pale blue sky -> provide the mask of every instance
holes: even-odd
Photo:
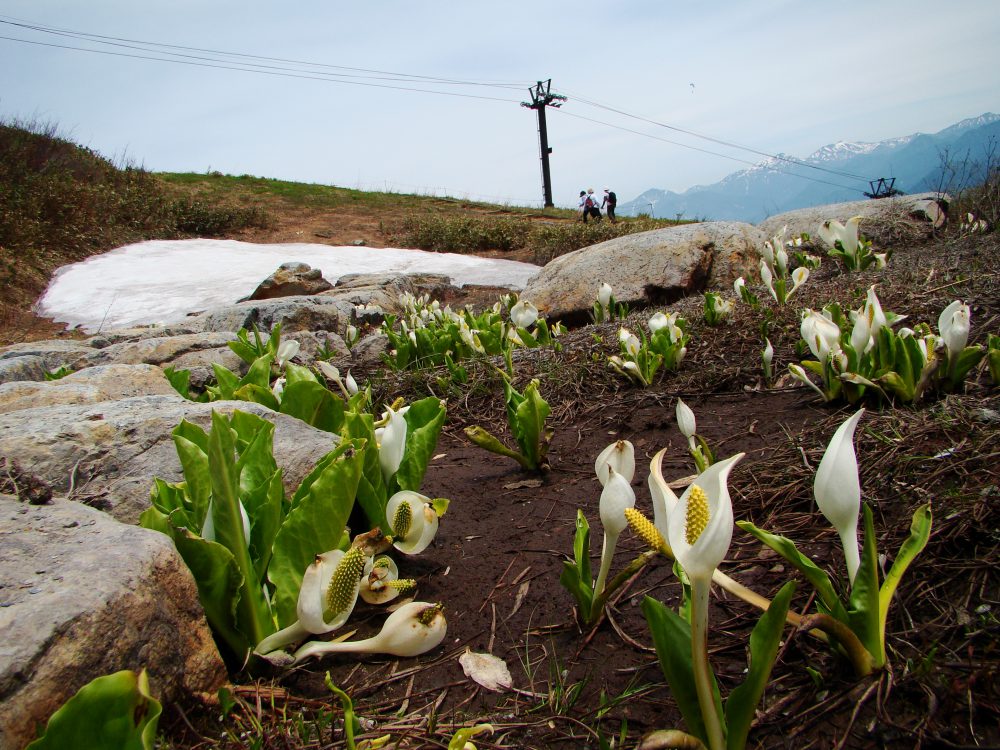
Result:
[[[465,81],[510,83],[516,87],[419,85],[503,101],[447,96],[149,61],[0,40],[0,115],[55,122],[73,139],[112,157],[126,154],[153,170],[203,172],[207,169],[368,189],[442,193],[523,204],[541,202],[541,184],[535,115],[519,105],[536,79],[548,79],[571,100],[548,117],[556,205],[573,205],[580,188],[610,185],[624,202],[652,187],[677,190],[712,182],[747,165],[611,127],[616,126],[753,162],[763,158],[602,109],[599,105],[767,152],[803,157],[836,140],[874,141],[915,132],[934,132],[965,118],[1000,109],[1000,4],[994,0],[958,0],[950,5],[922,0],[815,2],[776,0],[596,3],[476,3],[335,3],[306,0],[286,5],[264,0],[5,0],[0,19],[135,40]],[[1,23],[0,37],[149,55]],[[416,84],[368,80],[364,82],[408,87]]]

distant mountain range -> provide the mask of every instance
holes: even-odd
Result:
[[[861,199],[870,191],[869,180],[896,177],[894,188],[906,194],[956,186],[942,170],[942,155],[946,153],[951,164],[966,171],[951,180],[981,180],[982,174],[968,174],[969,170],[981,169],[989,150],[993,150],[994,167],[1000,159],[1000,114],[986,113],[979,117],[966,119],[931,135],[918,133],[877,142],[838,142],[824,146],[803,160],[782,154],[731,174],[714,184],[695,186],[681,193],[651,188],[633,200],[618,205],[618,214],[624,216],[643,213],[662,218],[701,218],[717,220],[735,220],[756,223],[772,215],[803,207]]]

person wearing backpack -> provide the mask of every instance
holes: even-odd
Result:
[[[601,213],[592,187],[587,190],[586,202],[587,200],[586,206],[589,213],[598,223],[601,219]]]
[[[607,187],[604,187],[604,195],[601,206],[602,208],[606,208],[606,212],[609,219],[612,223],[616,223],[615,210],[617,202],[616,194]]]
[[[580,214],[580,220],[586,223],[589,216],[589,208],[587,195],[585,190],[581,190],[579,196],[579,202],[578,207]]]

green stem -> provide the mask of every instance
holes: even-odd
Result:
[[[724,729],[716,706],[711,669],[708,658],[708,608],[711,579],[694,578],[692,582],[692,663],[695,685],[710,750],[726,750]]]
[[[817,613],[801,619],[800,628],[815,628],[828,634],[839,643],[851,662],[857,677],[862,677],[872,674],[876,666],[873,656],[864,646],[858,637],[848,625],[825,613]]]
[[[597,621],[604,609],[610,596],[627,581],[660,553],[654,550],[649,550],[633,560],[608,583],[599,594],[594,597],[589,615],[585,624],[590,628]]]

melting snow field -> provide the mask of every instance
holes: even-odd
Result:
[[[38,304],[40,315],[90,331],[147,324],[168,324],[182,321],[188,314],[234,303],[247,296],[284,262],[303,262],[321,270],[325,278],[333,284],[342,276],[354,273],[435,273],[450,276],[454,285],[479,284],[522,289],[540,267],[527,263],[447,253],[433,253],[417,250],[307,244],[257,244],[228,240],[151,241],[130,245],[59,269]]]

